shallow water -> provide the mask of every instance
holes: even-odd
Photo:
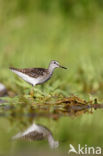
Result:
[[[101,109],[94,110],[93,108],[90,108],[91,104],[80,99],[76,97],[70,97],[65,99],[61,99],[57,100],[54,104],[54,99],[52,100],[47,100],[41,99],[41,104],[38,99],[36,100],[20,97],[19,96],[19,100],[16,96],[15,99],[6,99],[4,100],[9,102],[7,104],[3,103],[0,108],[0,155],[33,155],[38,154],[36,155],[41,155],[42,153],[46,155],[67,155],[69,149],[69,145],[71,144],[75,146],[76,149],[78,145],[78,144],[92,146],[98,146],[102,147],[103,145],[103,135],[102,131],[103,129],[102,122],[103,114],[103,110]],[[50,149],[50,147],[47,140],[43,140],[35,141],[30,142],[26,140],[14,140],[10,139],[18,133],[26,130],[32,123],[40,124],[41,125],[46,127],[52,132],[54,139],[59,141],[59,147],[56,149]],[[94,102],[93,100],[92,104],[92,106]],[[33,103],[30,102],[33,101]],[[17,99],[16,101],[14,100]]]

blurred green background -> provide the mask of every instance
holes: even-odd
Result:
[[[47,67],[51,59],[58,61],[70,69],[67,71],[61,70],[59,69],[55,71],[53,78],[41,87],[37,86],[40,90],[42,88],[45,93],[48,87],[48,90],[57,93],[61,93],[66,96],[70,96],[72,94],[81,97],[86,100],[91,99],[97,98],[101,103],[103,100],[102,94],[103,90],[103,1],[101,0],[40,0],[0,0],[0,82],[6,85],[7,88],[12,90],[19,94],[25,92],[24,88],[20,88],[16,85],[15,78],[8,68],[11,66],[22,68],[29,67]],[[60,153],[67,153],[70,143],[77,147],[78,144],[85,145],[85,144],[93,146],[103,146],[103,133],[102,135],[103,127],[102,121],[103,115],[103,111],[99,110],[90,115],[86,114],[76,118],[64,117],[60,119],[56,122],[50,121],[39,121],[49,126],[53,133],[56,139],[60,140],[61,146]],[[2,118],[0,120],[0,154],[4,154],[12,150],[12,146],[9,140],[16,130],[16,126],[12,127],[8,122],[9,121]],[[17,151],[27,148],[27,144],[25,143],[22,144],[18,143],[15,148],[17,148]],[[34,142],[33,145],[28,145],[32,149],[37,146],[41,146],[44,145],[38,142],[36,146]]]

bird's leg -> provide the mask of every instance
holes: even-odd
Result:
[[[32,87],[30,91],[31,98],[32,97],[34,97],[34,89],[32,84]]]

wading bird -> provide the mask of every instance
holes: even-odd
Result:
[[[52,60],[49,65],[48,69],[42,68],[29,68],[19,69],[11,67],[10,66],[10,70],[16,74],[24,80],[33,86],[42,84],[47,81],[52,77],[54,69],[56,68],[60,68],[67,69],[66,67],[60,65],[59,62]]]
[[[44,126],[37,124],[33,123],[32,126],[31,126],[23,132],[18,133],[17,135],[12,138],[13,140],[18,139],[22,139],[30,141],[43,140],[48,140],[48,142],[51,148],[57,148],[59,146],[59,142],[54,140],[53,136],[50,130]]]

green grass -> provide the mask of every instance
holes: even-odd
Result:
[[[39,91],[42,91],[44,95],[55,94],[63,94],[63,96],[67,96],[76,95],[86,100],[91,99],[97,98],[101,103],[103,100],[103,95],[102,97],[103,87],[103,27],[102,12],[98,13],[99,16],[94,19],[84,19],[66,18],[57,12],[58,13],[52,14],[46,14],[42,12],[38,11],[34,11],[27,14],[21,14],[6,20],[3,24],[0,25],[0,82],[4,83],[10,91],[14,92],[18,95],[18,99],[22,95],[26,94],[27,95],[29,91],[31,86],[16,77],[8,68],[12,66],[20,68],[27,67],[48,67],[49,62],[53,59],[58,60],[60,63],[69,68],[68,70],[57,69],[54,74],[52,79],[43,85],[34,87]],[[68,150],[70,142],[76,146],[79,144],[83,145],[86,144],[96,146],[103,146],[102,142],[103,138],[102,130],[103,128],[102,124],[103,112],[99,110],[90,115],[91,114],[86,114],[79,117],[72,118],[68,117],[63,117],[57,121],[55,121],[44,119],[38,119],[35,121],[50,127],[56,139],[60,140],[61,150],[63,147],[64,152]],[[11,125],[8,119],[0,119],[1,130],[0,135],[0,140],[4,140],[3,143],[0,141],[0,154],[2,154],[5,150],[10,151],[11,143],[9,145],[8,140],[15,133],[13,132],[19,131],[19,127],[17,130],[18,121],[17,124],[15,120]],[[26,143],[22,144],[18,143],[16,146],[17,150],[21,149],[26,147]],[[44,144],[34,143],[32,149],[34,146],[41,146]],[[16,100],[12,98],[11,101]]]
[[[48,81],[47,85],[53,84],[56,79],[61,82],[59,86],[63,90],[69,93],[72,88],[74,92],[82,91],[90,93],[92,88],[97,91],[99,87],[101,88],[103,87],[98,85],[102,82],[102,75],[103,71],[102,66],[103,66],[102,55],[102,28],[103,24],[101,19],[96,19],[98,20],[90,22],[84,21],[86,20],[77,22],[77,20],[65,19],[56,13],[56,16],[37,13],[33,14],[33,13],[26,16],[19,16],[12,19],[8,21],[1,30],[0,49],[0,61],[1,75],[0,79],[7,85],[11,86],[11,82],[15,87],[15,79],[12,73],[8,69],[9,66],[21,67],[30,67],[41,66],[48,67],[49,61],[53,59],[57,60],[62,64],[68,67],[70,69],[66,71],[60,69],[56,70],[56,71],[52,80]],[[87,90],[83,89],[84,83],[88,86]]]

